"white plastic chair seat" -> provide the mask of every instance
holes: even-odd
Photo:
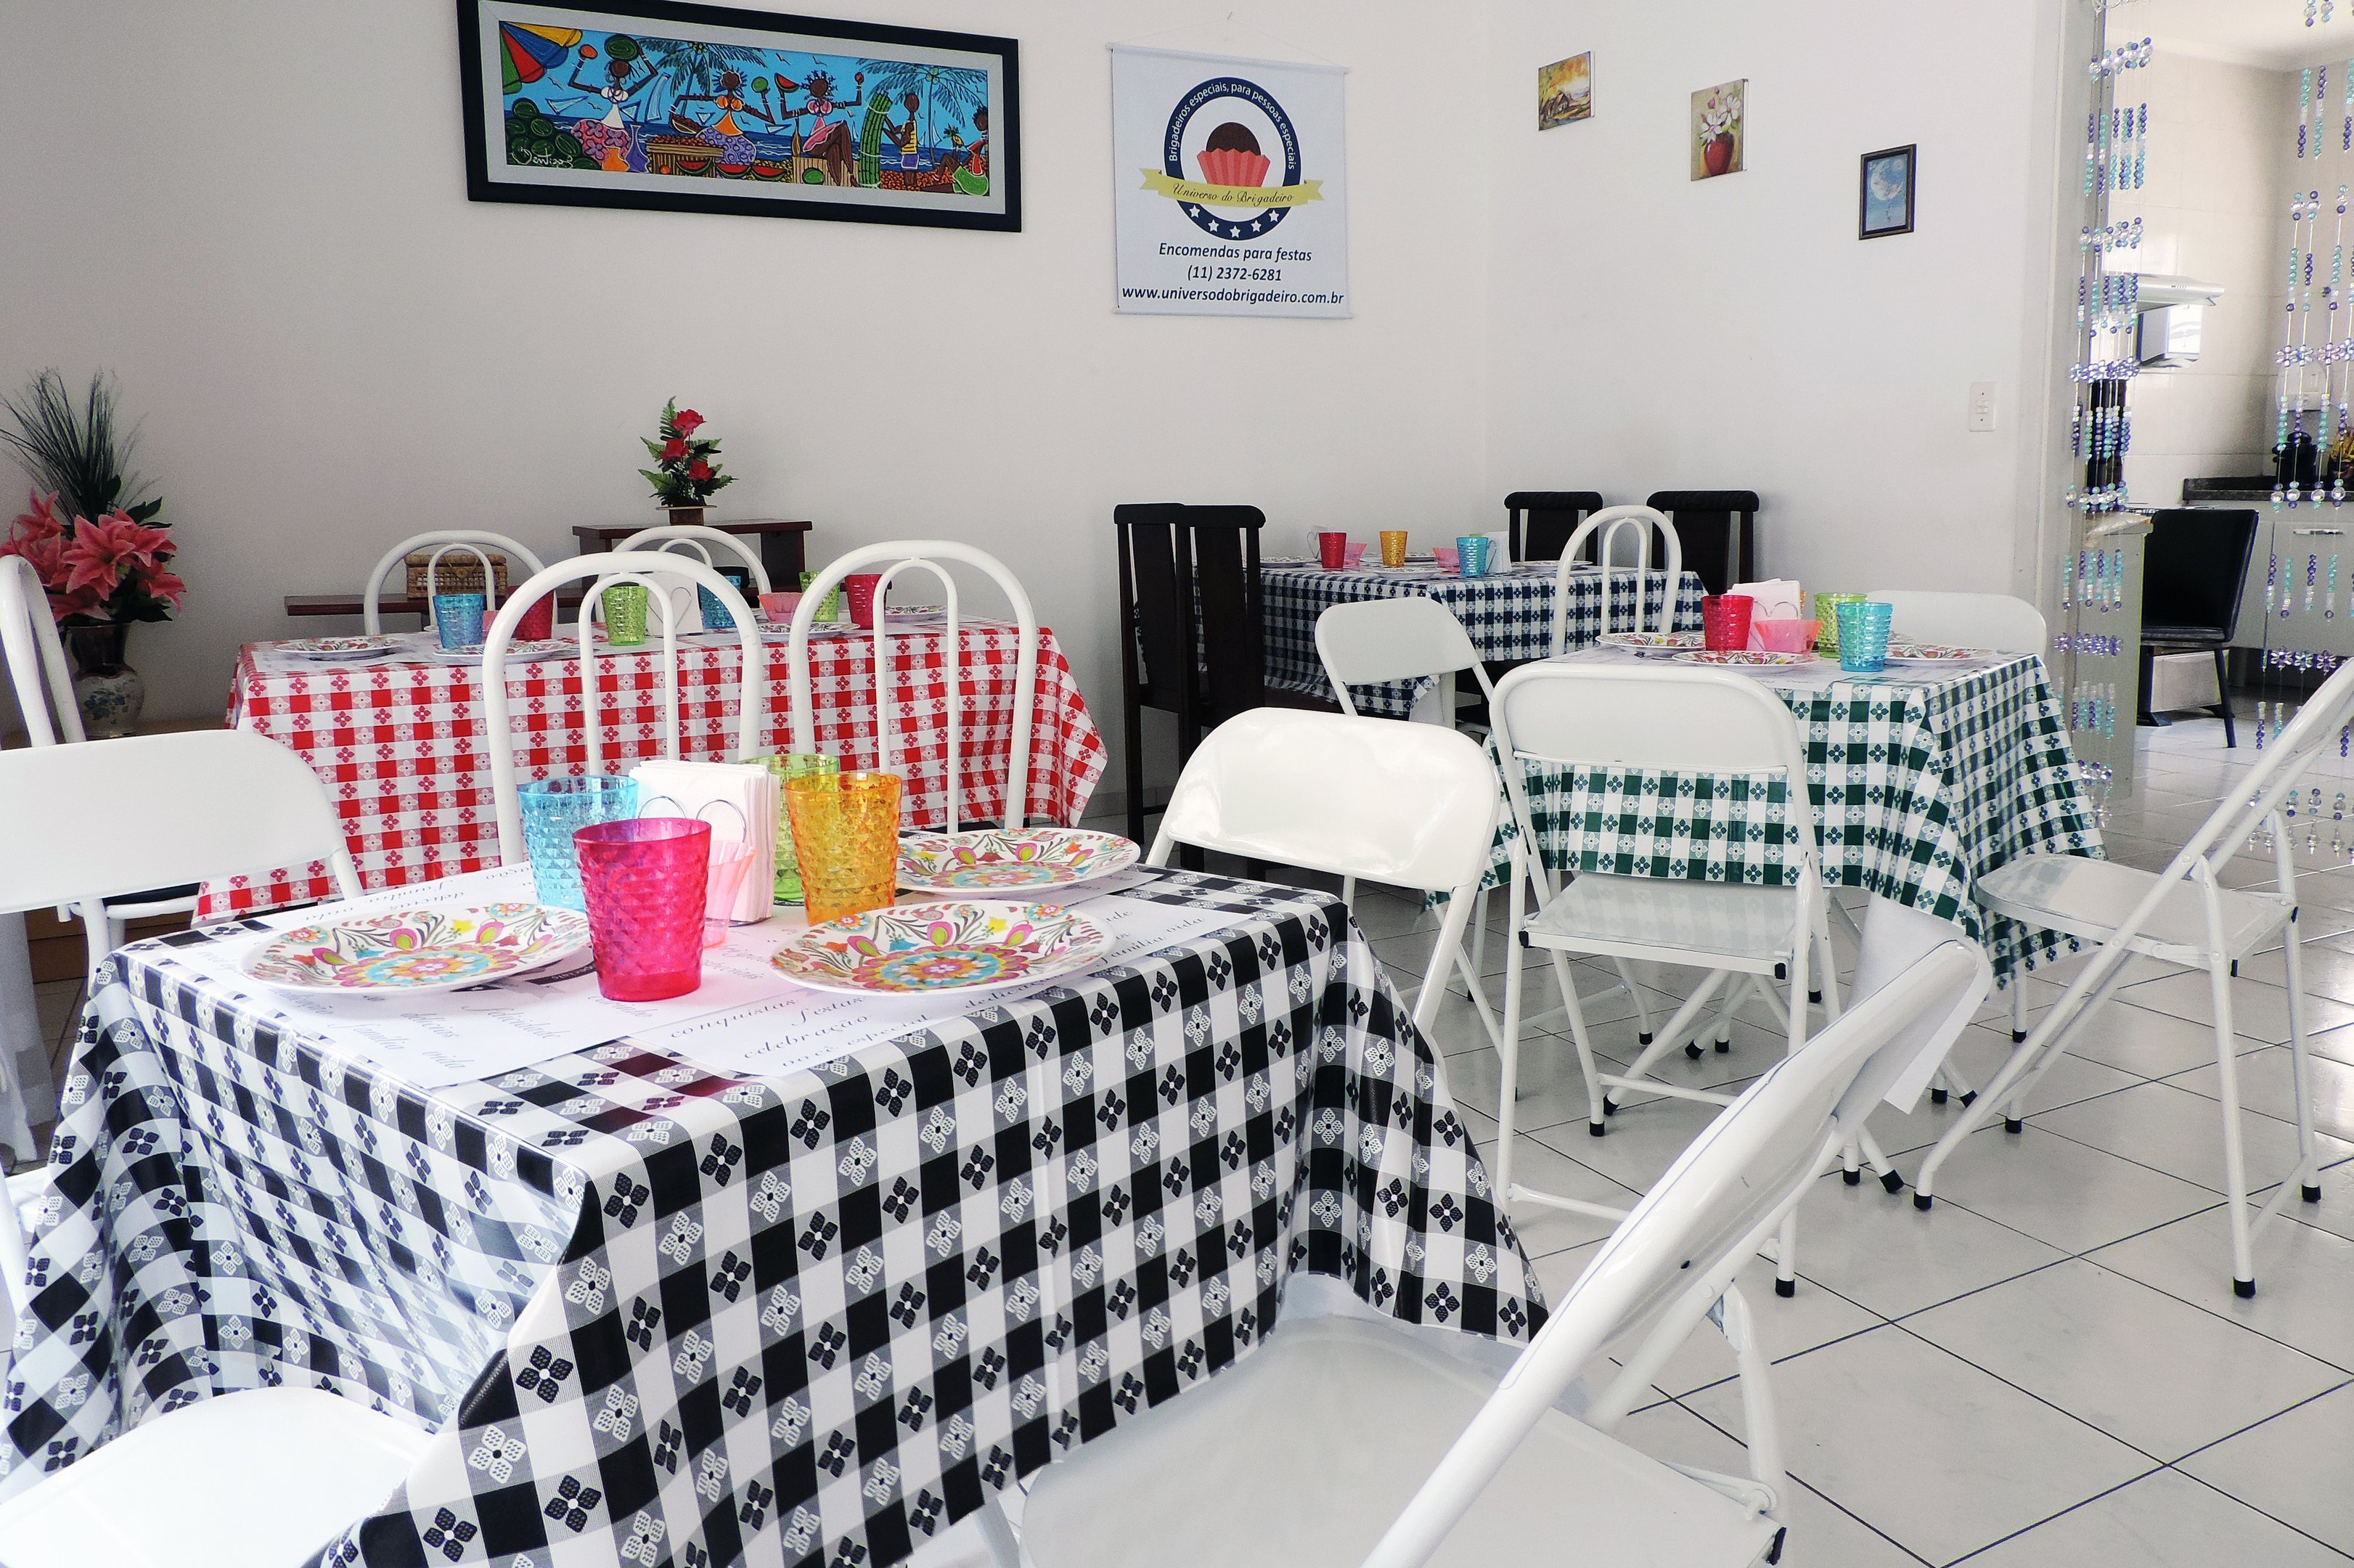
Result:
[[[1530,946],[1766,974],[1789,962],[1795,936],[1793,895],[1788,887],[1582,873],[1525,924]]]
[[[2082,938],[2109,942],[2146,895],[2163,879],[2160,874],[2108,861],[2058,854],[2029,854],[2010,862],[1979,880],[1977,901],[1993,913]],[[2135,952],[2192,966],[2207,964],[2211,951],[2202,894],[2195,883],[2179,881],[2123,946]],[[2234,960],[2259,948],[2285,924],[2294,906],[2278,892],[2219,889],[2224,958]]]
[[[215,1396],[138,1426],[0,1507],[0,1563],[18,1568],[292,1568],[383,1501],[411,1470],[433,1435],[331,1393],[279,1387]]]
[[[1344,1317],[1282,1322],[1260,1348],[1204,1385],[1080,1448],[1040,1474],[1023,1510],[1022,1554],[1028,1568],[1357,1568],[1496,1388],[1496,1379],[1396,1328]],[[1573,1561],[1583,1568],[1690,1568],[1752,1563],[1767,1547],[1777,1526],[1717,1491],[1554,1410],[1542,1418],[1428,1561],[1450,1568]]]

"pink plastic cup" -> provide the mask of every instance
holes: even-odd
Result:
[[[1347,537],[1344,532],[1320,532],[1317,535],[1321,564],[1326,569],[1341,569],[1346,564]]]
[[[1702,601],[1704,645],[1712,651],[1743,651],[1748,645],[1754,599],[1745,595],[1704,596]]]
[[[554,634],[555,599],[552,594],[538,599],[525,610],[517,623],[514,637],[518,641],[551,641]]]
[[[875,617],[875,594],[881,574],[860,573],[847,575],[842,581],[847,594],[852,620],[854,626],[864,629],[873,629]]]
[[[1351,569],[1358,567],[1368,547],[1365,543],[1349,543],[1344,546],[1344,565]]]
[[[1434,564],[1443,570],[1451,573],[1458,570],[1459,556],[1458,547],[1453,546],[1435,546],[1433,549]]]
[[[712,843],[710,824],[680,817],[623,819],[584,826],[574,832],[600,993],[616,1001],[656,1001],[686,994],[700,985]]]
[[[1782,619],[1752,620],[1750,644],[1760,651],[1781,652],[1802,652],[1812,651],[1818,624],[1813,620]]]
[[[765,593],[759,597],[761,614],[771,625],[789,626],[801,599],[800,591]]]
[[[742,840],[714,840],[711,845],[704,916],[703,947],[707,949],[724,944],[732,920],[732,913],[752,860],[752,847]]]

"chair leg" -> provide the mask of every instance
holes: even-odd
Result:
[[[1498,1119],[1500,1128],[1493,1175],[1495,1201],[1499,1212],[1509,1215],[1511,1192],[1512,1150],[1517,1092],[1517,1063],[1522,1018],[1524,951],[1516,938],[1522,921],[1524,880],[1515,874],[1507,899],[1512,937],[1509,938],[1504,990],[1502,1031],[1499,1052],[1501,1065]],[[1589,1068],[1589,1089],[1593,1084]]]
[[[2220,954],[2210,960],[2209,970],[2214,1012],[2219,1072],[2218,1086],[2222,1120],[2227,1199],[2232,1253],[2233,1292],[2243,1298],[2254,1296],[2250,1217],[2248,1213],[2244,1156],[2227,961]]]
[[[1638,984],[1625,958],[1613,958],[1613,966],[1637,1009],[1639,1045],[1648,1046],[1653,1043],[1654,1033],[1649,1009],[1642,990]]]
[[[1341,885],[1341,895],[1343,903],[1352,916],[1356,879],[1352,876],[1343,876]]]
[[[2227,748],[2236,748],[2236,738],[2226,649],[2219,647],[2213,652],[2217,673],[2219,701],[2216,709],[2225,726]]]
[[[2298,923],[2293,916],[2285,927],[2284,949],[2291,1033],[2293,1088],[2298,1139],[2300,1198],[2306,1202],[2317,1202],[2320,1198],[2317,1156],[2314,1137],[2310,1057],[2302,979]]]
[[[1125,705],[1125,754],[1128,836],[1133,842],[1143,843],[1145,782],[1143,776],[1143,747],[1140,733],[1141,708],[1131,694]]]
[[[1797,1219],[1794,1212],[1782,1221],[1776,1248],[1775,1292],[1778,1298],[1787,1298],[1794,1297],[1796,1287],[1795,1251],[1797,1237]]]
[[[1594,1137],[1604,1136],[1606,1106],[1582,1009],[1579,1005],[1566,957],[1557,952],[1550,954],[1558,987],[1563,995],[1572,1039],[1585,1086],[1589,1103],[1589,1134]],[[1519,947],[1515,938],[1513,958],[1518,958]]]

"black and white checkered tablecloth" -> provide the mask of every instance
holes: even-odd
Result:
[[[1971,895],[1976,880],[2024,853],[2102,854],[2094,803],[2082,794],[2062,712],[2041,660],[2031,655],[1946,674],[1917,666],[1856,680],[1768,682],[1801,721],[1826,880],[1872,892],[1955,923],[1986,948],[1999,980],[2073,947],[2062,938],[1981,912]],[[1532,818],[1548,863],[1559,868],[1779,885],[1787,872],[1787,792],[1779,779],[1527,768]],[[1508,821],[1490,883],[1503,879]]]
[[[1268,686],[1330,701],[1333,695],[1315,645],[1315,620],[1333,604],[1390,598],[1429,597],[1446,605],[1462,624],[1483,659],[1499,662],[1547,657],[1556,584],[1557,563],[1533,563],[1508,573],[1466,578],[1419,568],[1398,572],[1265,566],[1261,573],[1265,619],[1266,680]],[[1572,573],[1568,645],[1574,649],[1591,645],[1601,632],[1602,574],[1585,568]],[[1361,714],[1404,718],[1430,681],[1352,688],[1352,697]],[[1622,630],[1633,625],[1636,571],[1628,567],[1609,575],[1614,623]],[[1683,572],[1674,623],[1678,630],[1699,630],[1702,585],[1696,574]],[[1659,613],[1666,588],[1666,572],[1647,574],[1643,609],[1647,625]]]
[[[1333,1275],[1399,1319],[1519,1339],[1543,1319],[1541,1291],[1490,1192],[1433,1058],[1337,900],[1260,885],[1169,875],[1149,895],[1248,911],[1245,922],[1025,1001],[981,1008],[820,1069],[771,1079],[732,1078],[623,1041],[464,1087],[420,1093],[280,1029],[260,1002],[173,959],[198,931],[111,959],[71,1065],[54,1147],[55,1197],[33,1240],[31,1292],[5,1386],[0,1493],[12,1494],[143,1418],[214,1393],[299,1379],[440,1430],[400,1491],[324,1553],[328,1563],[709,1568],[738,1562],[845,1566],[893,1563],[998,1487],[1226,1366],[1268,1328],[1291,1274]]]

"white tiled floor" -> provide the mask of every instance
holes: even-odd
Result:
[[[1772,1351],[1793,1496],[1784,1563],[1797,1568],[1864,1568],[1967,1561],[1991,1567],[2343,1563],[2354,1552],[2354,1164],[2325,1171],[2322,1205],[2296,1204],[2259,1240],[2257,1298],[2239,1300],[2230,1287],[2208,987],[2153,966],[2078,1039],[2037,1091],[2023,1132],[1982,1131],[1944,1168],[1935,1210],[1829,1175],[1802,1212],[1798,1295],[1775,1298],[1761,1266],[1748,1296]],[[1525,1067],[1519,1168],[1533,1182],[1598,1197],[1655,1180],[1709,1112],[1669,1100],[1627,1107],[1595,1140],[1568,1042],[1553,1036]],[[2327,759],[2317,854],[2303,856],[2308,981],[2319,1048],[2347,1066],[2318,1075],[2326,1160],[2354,1157],[2354,869],[2328,852],[2330,798],[2354,781]],[[2139,789],[2112,801],[2110,839],[2121,860],[2160,866],[2258,753],[2222,749],[2220,725],[2201,720],[2143,734]],[[2284,977],[2276,956],[2245,964],[2233,993],[2252,1181],[2269,1185],[2291,1161]],[[1740,1469],[1741,1401],[1724,1347],[1702,1340],[1661,1372],[1664,1398],[1628,1421],[1628,1440],[1662,1457]],[[1438,1027],[1451,1089],[1491,1158],[1498,1071],[1494,1052],[1459,1003]],[[1534,1210],[1516,1217],[1551,1296],[1565,1290],[1599,1239],[1599,1224]],[[1417,980],[1432,923],[1378,890],[1364,891],[1359,915],[1402,986]],[[1908,1178],[1953,1111],[1925,1105],[1909,1117],[1877,1113],[1874,1134]],[[1762,1030],[1740,1033],[1732,1054],[1691,1064],[1694,1082],[1743,1083],[1779,1049]],[[1972,1082],[1984,1082],[2008,1046],[2007,1025],[1992,1009],[1956,1058]],[[1622,1060],[1634,1048],[1632,1023],[1596,1027],[1597,1048]],[[2039,1011],[2058,993],[2039,980],[2029,991]],[[1504,947],[1491,938],[1485,967],[1500,973]],[[2243,857],[2235,882],[2264,866]]]

